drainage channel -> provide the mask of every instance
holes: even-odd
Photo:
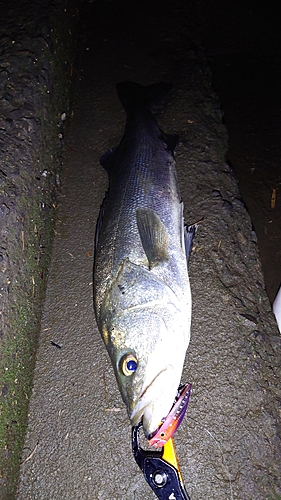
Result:
[[[172,6],[165,2],[136,6],[129,3],[105,2],[101,5],[94,2],[84,5],[77,76],[75,109],[72,129],[66,143],[66,155],[52,260],[43,315],[27,434],[22,463],[17,500],[154,499],[153,495],[133,459],[130,446],[130,426],[104,346],[96,327],[92,303],[92,273],[95,224],[107,185],[107,177],[99,163],[99,157],[109,148],[118,145],[124,129],[125,115],[115,93],[115,82],[131,80],[146,84],[159,80],[173,81],[175,89],[165,112],[157,117],[162,130],[182,136],[177,155],[179,182],[185,206],[185,216],[189,223],[204,218],[191,259],[190,276],[193,295],[193,315],[192,338],[183,375],[184,381],[192,381],[194,389],[188,413],[176,436],[176,444],[185,484],[192,500],[209,497],[215,500],[229,500],[237,497],[261,499],[281,493],[278,484],[281,462],[276,445],[278,441],[275,401],[278,383],[277,378],[279,337],[265,292],[254,234],[231,170],[224,160],[226,149],[226,132],[221,122],[218,99],[212,89],[205,57],[197,43],[191,20],[181,3]],[[178,26],[177,34],[171,35],[170,24]]]

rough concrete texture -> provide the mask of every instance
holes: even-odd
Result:
[[[193,391],[187,415],[174,438],[184,481],[191,500],[280,499],[281,456],[280,451],[280,337],[265,293],[255,235],[237,188],[236,177],[224,160],[227,144],[225,128],[222,124],[218,100],[212,89],[210,74],[202,51],[192,28],[194,20],[190,5],[183,2],[162,3],[107,2],[85,4],[81,32],[79,66],[76,89],[76,109],[72,130],[67,142],[67,151],[52,260],[44,309],[30,410],[29,427],[23,454],[17,500],[141,499],[148,500],[155,498],[133,459],[130,444],[130,426],[104,346],[95,323],[92,304],[92,272],[95,223],[107,184],[107,178],[98,159],[108,148],[119,144],[124,129],[125,115],[115,93],[115,82],[129,79],[145,84],[160,80],[173,81],[175,89],[165,112],[157,117],[162,129],[170,133],[179,133],[181,139],[177,154],[177,165],[180,187],[185,206],[185,217],[188,224],[203,219],[198,231],[190,265],[190,275],[193,298],[192,336],[182,379],[193,383]]]
[[[17,481],[17,474],[27,419],[28,401],[31,391],[34,361],[49,260],[53,233],[52,229],[56,202],[56,192],[59,181],[62,136],[64,127],[63,114],[68,111],[72,46],[68,43],[64,49],[61,42],[71,41],[68,30],[76,19],[72,17],[73,11],[58,2],[50,8],[47,1],[38,0],[33,2],[12,0],[1,4],[0,35],[0,302],[0,499],[10,497]]]
[[[227,156],[236,173],[242,198],[249,212],[258,240],[258,247],[264,275],[266,291],[272,304],[281,283],[281,199],[280,195],[281,177],[281,129],[280,110],[281,66],[279,62],[281,55],[281,34],[277,3],[273,2],[246,0],[242,2],[238,0],[196,0],[200,23],[200,37],[205,46],[212,73],[212,80],[219,97],[229,135],[229,144]]]

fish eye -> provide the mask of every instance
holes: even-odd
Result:
[[[130,376],[136,371],[138,364],[138,362],[134,354],[130,353],[124,356],[121,361],[121,369],[124,375],[126,376]]]

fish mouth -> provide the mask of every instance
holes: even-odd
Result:
[[[159,424],[164,421],[166,417],[170,412],[178,392],[178,382],[173,365],[167,365],[162,371],[158,373],[154,379],[148,384],[144,384],[136,403],[132,409],[130,416],[131,423],[133,427],[137,425],[142,421],[143,429],[145,435],[147,439],[151,439],[152,436],[155,436],[159,429]]]

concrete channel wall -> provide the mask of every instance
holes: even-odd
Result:
[[[60,182],[60,173],[65,116],[69,119],[70,88],[73,53],[73,29],[78,15],[71,2],[54,2],[51,7],[48,1],[12,1],[1,3],[0,34],[0,256],[0,302],[1,319],[0,340],[0,499],[13,498],[17,481],[27,420],[28,402],[30,397],[42,306],[53,237],[53,226],[56,207],[56,195]]]
[[[99,157],[109,148],[118,145],[124,131],[125,115],[114,91],[117,81],[132,80],[144,84],[162,80],[174,83],[174,90],[165,112],[156,116],[164,132],[180,134],[180,141],[176,157],[180,188],[185,206],[185,219],[189,223],[201,220],[190,262],[190,276],[193,299],[192,338],[185,364],[182,380],[192,382],[193,390],[188,412],[174,439],[184,481],[191,500],[230,500],[241,498],[249,500],[281,499],[280,408],[280,336],[265,293],[255,234],[237,187],[237,182],[232,170],[226,163],[227,135],[222,119],[218,99],[212,88],[210,73],[201,44],[196,35],[196,16],[191,3],[178,1],[170,4],[164,0],[153,2],[88,2],[82,6],[75,89],[73,122],[66,138],[65,157],[52,257],[41,323],[27,433],[21,456],[21,467],[16,500],[149,500],[155,498],[133,459],[130,444],[130,426],[104,346],[96,327],[92,304],[92,273],[95,224],[107,184],[107,176],[99,164]]]

